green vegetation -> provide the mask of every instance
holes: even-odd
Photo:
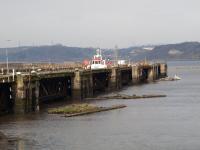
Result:
[[[85,112],[96,111],[100,110],[103,107],[98,107],[94,105],[85,103],[83,104],[74,104],[63,107],[56,108],[50,109],[49,108],[48,113],[53,114],[72,114]]]

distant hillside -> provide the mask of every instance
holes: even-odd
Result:
[[[86,48],[70,47],[59,45],[55,45],[53,46],[47,46],[29,47],[25,47],[9,48],[8,50],[9,60],[12,61],[23,61],[27,62],[44,61],[60,62],[67,61],[79,61],[83,59],[84,58],[91,58],[92,56],[95,52],[93,48]],[[0,61],[5,61],[6,57],[5,47],[4,49],[0,49]]]
[[[178,44],[173,44],[157,46],[151,51],[147,54],[148,58],[151,59],[158,59],[175,60],[181,60],[190,59],[188,60],[200,59],[200,43],[198,42],[187,42]]]
[[[68,61],[81,61],[84,59],[91,59],[91,58],[95,53],[95,48],[87,48],[73,47],[69,47],[61,45],[54,45],[52,46],[48,46],[26,47],[22,47],[8,48],[8,51],[9,61],[32,62],[43,61],[59,62]],[[155,46],[151,45],[135,47],[123,48],[118,50],[118,55],[119,59],[128,59],[136,61],[141,60],[143,60],[145,57],[150,60],[187,60],[193,60],[200,59],[200,43],[198,42],[184,42],[186,43],[172,44]],[[113,59],[115,58],[115,54],[114,50],[104,49],[103,54],[106,58]],[[5,62],[6,58],[5,48],[0,48],[0,60],[1,62]]]
[[[200,43],[198,42],[185,42],[183,43],[175,44],[171,44],[156,46],[149,46],[133,47],[125,49],[121,49],[120,51],[121,57],[125,57],[129,56],[131,59],[136,61],[144,59],[145,57],[150,60],[195,60],[200,59]]]

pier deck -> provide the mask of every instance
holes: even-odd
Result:
[[[40,103],[62,98],[71,101],[75,100],[77,101],[81,101],[85,98],[94,97],[92,96],[97,95],[100,93],[112,91],[121,89],[124,85],[132,85],[143,82],[149,81],[153,81],[167,76],[167,63],[156,63],[154,64],[139,64],[126,66],[122,66],[112,67],[107,69],[89,70],[81,68],[67,68],[41,69],[40,71],[32,72],[31,73],[31,69],[19,69],[17,74],[10,71],[10,75],[5,75],[4,71],[0,76],[0,112],[9,112],[22,113],[36,111],[39,109]]]

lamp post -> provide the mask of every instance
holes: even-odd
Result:
[[[6,46],[6,66],[8,78],[8,83],[10,81],[9,76],[9,70],[8,57],[8,48]],[[10,42],[12,40],[7,40],[5,41]]]
[[[9,74],[9,68],[8,55],[8,48],[6,46],[6,63],[7,75]],[[5,41],[10,42],[12,40],[7,40]]]
[[[8,68],[9,70],[8,61],[8,52],[6,47],[6,63],[7,75],[8,75],[9,73]]]

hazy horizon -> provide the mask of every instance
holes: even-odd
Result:
[[[60,43],[55,43],[51,44],[53,43],[48,44],[47,42],[47,44],[39,45],[16,45],[5,47],[0,47],[0,49],[13,48],[28,47],[41,47],[45,46],[43,47],[50,46],[57,46],[59,45],[67,47],[85,48],[92,48],[96,49],[94,48],[99,49],[97,48],[104,49],[115,49],[116,47],[117,46],[117,48],[120,49],[135,47],[145,47],[146,45],[146,47],[150,46],[148,47],[167,45],[179,44],[186,43],[196,42],[200,43],[200,41],[184,41],[180,42],[170,43],[165,43],[149,44],[143,44],[133,45],[122,47],[118,47],[118,45],[117,45],[112,46],[114,47],[101,47],[89,46],[85,46],[71,45],[67,45]]]
[[[58,43],[68,46],[83,47],[91,47],[112,48],[117,44],[119,48],[147,44],[164,44],[179,43],[187,41],[200,41],[200,29],[199,31],[200,22],[198,19],[198,15],[200,11],[199,7],[200,1],[194,0],[170,0],[166,1],[162,0],[153,0],[149,1],[141,0],[100,0],[86,0],[82,1],[78,0],[45,0],[41,1],[37,0],[19,0],[15,1],[11,0],[0,0],[0,15],[1,19],[0,38],[0,47],[32,46],[49,45],[54,45]]]

